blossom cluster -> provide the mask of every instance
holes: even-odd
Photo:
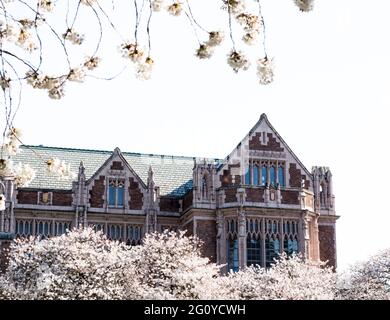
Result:
[[[20,152],[20,149],[22,133],[20,129],[12,127],[9,131],[6,136],[6,141],[2,144],[1,150],[2,156],[0,160],[0,177],[10,176],[14,176],[14,182],[17,187],[24,187],[28,186],[35,177],[36,172],[29,164],[25,164],[19,163],[15,166],[12,160],[11,156],[15,155]],[[6,159],[3,158],[5,155]]]
[[[245,43],[250,45],[253,44],[258,37],[260,32],[260,28],[259,17],[256,15],[251,14],[247,13],[241,13],[236,16],[236,19],[240,25],[242,25],[244,28],[245,33],[242,39]]]
[[[208,33],[209,39],[206,41],[200,44],[199,48],[196,50],[196,54],[195,55],[200,59],[206,59],[210,58],[213,54],[214,50],[215,47],[221,44],[224,38],[224,35],[222,31],[212,31]]]
[[[245,0],[222,0],[223,2],[222,10],[223,9],[224,9],[229,11],[234,14],[240,13],[240,12],[244,11],[246,7]]]
[[[337,299],[350,300],[390,300],[390,249],[386,249],[371,257],[366,261],[358,263],[352,266],[340,276],[337,294]]]
[[[264,85],[268,84],[272,82],[274,77],[274,70],[273,59],[269,59],[268,57],[264,57],[264,58],[258,60],[257,65],[257,76],[258,74],[260,84],[264,84]]]
[[[47,90],[49,97],[56,100],[61,99],[64,95],[65,91],[65,87],[66,81],[79,82],[83,82],[85,78],[87,70],[92,70],[98,67],[100,61],[99,57],[94,56],[92,57],[86,57],[84,62],[78,67],[72,68],[64,75],[56,77],[51,77],[47,75],[42,74],[32,70],[28,71],[25,76],[27,84],[28,84],[34,88]]]
[[[102,232],[94,232],[92,227],[71,230],[63,235],[42,240],[33,237],[15,240],[11,247],[9,265],[4,275],[0,277],[0,298],[9,299],[227,299],[334,299],[336,274],[321,264],[314,264],[299,256],[288,257],[284,255],[268,270],[257,267],[249,267],[238,272],[221,275],[220,270],[221,266],[211,262],[201,254],[202,243],[195,236],[187,237],[183,231],[146,234],[141,245],[130,247],[116,241],[109,241]]]
[[[71,165],[66,163],[66,161],[58,159],[59,158],[51,158],[46,162],[47,166],[47,173],[50,175],[54,175],[58,176],[59,179],[63,180],[70,179],[74,179],[77,175],[71,170],[70,166]]]
[[[182,3],[176,1],[167,7],[167,9],[168,13],[174,16],[178,16],[182,14],[181,13],[183,9]]]
[[[126,58],[130,60],[134,63],[135,67],[135,73],[137,78],[142,80],[146,80],[150,79],[152,72],[154,61],[150,56],[145,57],[145,53],[143,49],[136,43],[131,43],[129,40],[120,46],[120,50],[122,54],[122,57]]]
[[[22,134],[20,129],[12,127],[8,132],[6,136],[6,140],[5,141],[1,147],[2,151],[9,155],[15,155],[19,152],[19,148],[21,144],[21,138]]]
[[[248,70],[249,66],[250,68],[250,63],[246,56],[240,51],[238,51],[232,50],[228,55],[227,63],[228,61],[228,63],[236,73],[240,70]]]
[[[16,187],[27,187],[32,181],[35,178],[36,172],[33,168],[31,168],[29,164],[25,164],[19,163],[16,166],[11,159],[0,159],[0,177],[14,177],[14,182]]]
[[[296,5],[298,6],[300,10],[304,12],[308,12],[312,10],[314,5],[314,0],[294,0]]]
[[[0,196],[0,211],[2,211],[6,209],[6,199],[5,195],[1,193]]]

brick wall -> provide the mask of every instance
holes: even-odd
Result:
[[[299,193],[298,191],[282,190],[281,189],[282,203],[283,204],[288,204],[299,205]]]
[[[90,191],[90,203],[91,207],[99,208],[103,208],[104,204],[104,199],[105,187],[104,182],[105,184],[105,177],[100,175],[99,179],[96,179],[92,188]]]
[[[191,206],[192,206],[193,202],[193,192],[192,190],[188,192],[184,195],[183,200],[183,213],[186,210]]]
[[[290,177],[289,184],[290,182],[290,187],[297,187],[297,188],[301,187],[301,182],[303,178],[305,181],[305,187],[307,190],[310,186],[310,180],[307,180],[307,179],[306,175],[302,174],[300,169],[299,169],[295,163],[290,163],[289,168],[289,173]]]
[[[237,196],[236,198],[237,191],[238,190],[234,188],[232,189],[226,189],[224,190],[225,194],[225,203],[237,202]]]
[[[59,192],[53,192],[52,200],[52,204],[56,206],[71,206],[72,204],[72,193],[71,191],[63,192],[57,191]]]
[[[216,262],[216,222],[212,220],[197,220],[196,223],[197,227],[196,228],[196,233],[199,238],[203,241],[203,245],[201,249],[202,255],[209,258],[211,262]]]
[[[233,177],[231,174],[231,168],[239,168],[240,166],[239,162],[238,164],[230,164],[228,165],[228,169],[224,169],[221,176],[220,177],[220,181],[222,186],[229,186],[233,185]],[[235,185],[239,185],[241,182],[241,176],[239,175],[235,175],[234,184]]]
[[[279,141],[278,143],[275,137],[274,137],[272,133],[267,133],[268,140],[266,145],[261,143],[262,135],[261,133],[257,132],[249,141],[249,149],[251,150],[272,151],[280,152],[284,151],[284,150],[283,146],[282,148]]]
[[[160,210],[162,211],[175,212],[179,212],[180,204],[179,205],[179,200],[178,198],[162,197],[160,199]]]
[[[129,180],[129,189],[128,189],[130,197],[129,206],[129,208],[134,210],[138,210],[142,209],[143,201],[143,195],[140,189],[139,184],[133,177],[130,177]]]
[[[246,201],[253,202],[264,202],[264,188],[247,188],[245,189],[246,193]]]
[[[183,230],[187,230],[186,234],[184,235],[188,236],[192,236],[193,234],[193,227],[194,225],[192,220],[191,222],[187,223],[184,227],[180,228]]]
[[[320,253],[320,260],[325,261],[329,260],[328,261],[328,265],[331,266],[336,267],[336,257],[335,234],[335,227],[331,226],[321,225],[319,225],[319,231]]]
[[[123,165],[121,161],[113,161],[110,168],[112,170],[121,170],[125,169],[123,167]]]
[[[18,190],[17,199],[17,203],[22,204],[37,204],[38,196],[38,192],[36,191]]]

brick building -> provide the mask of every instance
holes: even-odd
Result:
[[[204,241],[203,252],[213,261],[223,264],[227,264],[226,268],[235,270],[248,264],[258,264],[268,267],[278,253],[300,251],[311,259],[329,260],[330,265],[336,266],[335,213],[331,171],[325,167],[313,167],[310,173],[288,146],[263,114],[249,133],[225,159],[209,159],[121,152],[117,147],[113,152],[33,146],[24,146],[21,153],[15,156],[14,162],[29,163],[38,173],[29,187],[14,190],[12,177],[3,179],[8,208],[1,212],[0,231],[3,235],[2,246],[7,244],[12,236],[21,237],[32,235],[50,236],[62,234],[66,229],[79,225],[92,225],[97,229],[102,229],[109,238],[121,240],[131,244],[138,244],[146,232],[168,229],[186,229],[189,234],[195,234]],[[75,181],[62,181],[46,174],[44,162],[36,154],[45,159],[57,157],[70,163],[73,170],[79,171]]]

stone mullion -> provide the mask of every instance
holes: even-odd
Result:
[[[249,185],[253,185],[253,161],[254,160],[250,159],[249,162],[250,178]]]
[[[56,235],[56,229],[55,231],[56,224],[55,223],[55,219],[52,220],[51,234],[54,236]]]
[[[262,258],[262,267],[266,268],[266,255],[265,240],[266,236],[265,231],[265,219],[263,218],[259,221],[262,221],[261,226],[261,231],[262,246],[261,250]]]
[[[122,239],[126,244],[127,238],[126,240],[127,236],[127,227],[126,223],[123,223],[123,230],[122,235]]]
[[[281,218],[280,223],[280,229],[279,227],[280,231],[279,232],[281,236],[280,249],[280,254],[282,254],[284,250],[284,238],[283,225],[284,221],[283,218]]]
[[[270,162],[268,161],[266,161],[267,175],[266,183],[269,187],[270,185]]]

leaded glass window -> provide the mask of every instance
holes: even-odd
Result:
[[[272,166],[270,168],[270,185],[275,186],[276,184],[276,177],[275,168],[276,167]]]
[[[280,241],[278,237],[267,236],[265,240],[266,260],[266,266],[267,268],[271,267],[271,263],[272,265],[278,257],[280,253]]]
[[[124,180],[120,179],[110,179],[109,181],[108,194],[108,203],[110,207],[123,207],[124,205]]]
[[[259,239],[248,237],[247,240],[247,266],[253,265],[257,265],[261,266],[262,264],[262,258],[261,241],[259,237]]]
[[[266,185],[267,181],[267,169],[266,165],[263,165],[261,171],[261,185],[264,186]]]
[[[246,168],[245,175],[245,184],[248,185],[251,183],[250,174],[250,168],[249,164]]]
[[[284,239],[284,251],[287,255],[291,255],[298,252],[298,242],[296,238],[297,237],[287,237],[287,235]]]
[[[256,165],[254,165],[253,168],[253,183],[255,186],[259,185],[259,167]]]
[[[285,183],[284,170],[283,166],[279,165],[278,170],[278,180],[279,184],[281,187],[285,187]]]
[[[231,271],[237,272],[239,269],[239,264],[238,245],[238,239],[236,238],[232,239],[228,239],[227,242],[227,248],[228,266],[228,270]]]

